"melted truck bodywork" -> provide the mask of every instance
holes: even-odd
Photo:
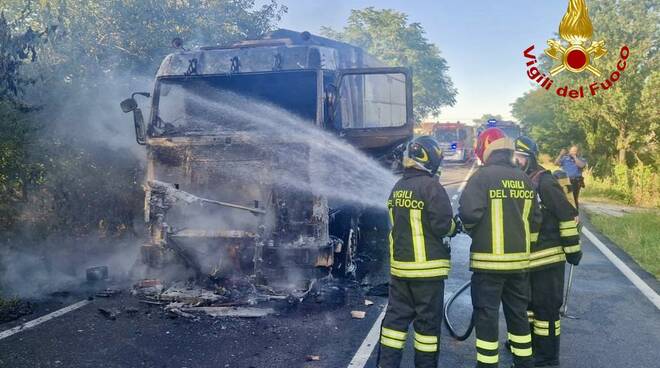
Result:
[[[237,273],[253,276],[258,283],[293,283],[335,270],[342,274],[355,273],[354,254],[357,245],[362,207],[350,204],[333,202],[326,197],[285,184],[275,179],[284,176],[293,177],[313,189],[312,169],[303,165],[290,166],[287,153],[296,152],[298,161],[312,165],[316,147],[304,139],[258,135],[247,125],[217,117],[213,128],[185,123],[169,117],[173,111],[195,116],[187,104],[186,91],[195,88],[196,84],[262,99],[305,118],[318,128],[339,136],[387,165],[391,151],[412,136],[412,96],[410,71],[403,68],[384,68],[380,62],[356,47],[306,33],[277,30],[258,40],[240,42],[228,47],[211,47],[174,53],[166,57],[158,70],[148,122],[142,128],[138,117],[135,124],[138,142],[147,146],[147,177],[145,183],[145,217],[151,238],[142,246],[142,260],[155,269],[166,269],[171,263],[182,263],[197,274],[221,279]],[[369,108],[361,106],[367,92],[366,75],[385,75],[400,95],[396,106],[371,98]],[[381,124],[368,116],[383,115],[384,107],[389,108],[391,121]],[[139,111],[133,99],[123,111]],[[341,78],[351,76],[346,82]]]

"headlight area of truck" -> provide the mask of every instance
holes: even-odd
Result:
[[[461,149],[456,149],[458,150],[445,151],[444,155],[446,160],[460,160],[462,159],[464,154],[463,151],[465,150]]]

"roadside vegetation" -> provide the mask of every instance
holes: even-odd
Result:
[[[600,214],[590,214],[590,220],[596,228],[629,254],[639,265],[660,280],[660,211],[656,210],[650,210],[637,213],[626,214],[621,217],[617,217]]]
[[[660,208],[660,175],[657,171],[657,168],[653,168],[647,165],[639,164],[632,168],[628,168],[622,165],[615,165],[612,176],[600,177],[594,175],[592,170],[585,171],[585,188],[581,195],[584,198],[588,200],[620,203],[628,205],[651,208]]]
[[[85,257],[119,249],[121,239],[134,239],[141,236],[143,152],[135,143],[129,117],[121,113],[119,102],[133,91],[150,89],[150,82],[163,56],[174,51],[170,44],[174,37],[183,38],[186,48],[202,45],[222,45],[260,35],[275,28],[286,8],[273,1],[257,7],[251,0],[201,1],[72,1],[3,0],[0,9],[0,297],[10,298],[16,295],[9,287],[20,288],[16,275],[10,276],[17,269],[35,279],[30,267],[41,272],[54,272],[57,256],[76,247],[67,270],[72,276]],[[19,299],[0,300],[0,314],[13,317],[21,305]]]
[[[84,244],[80,257],[118,248],[122,240],[134,241],[142,235],[144,151],[135,142],[131,119],[120,111],[119,102],[135,91],[150,91],[156,71],[164,56],[174,51],[172,40],[180,37],[186,50],[201,46],[227,45],[246,39],[255,39],[276,28],[287,8],[275,0],[256,3],[252,0],[174,1],[146,0],[106,1],[44,0],[3,0],[0,9],[0,296],[8,296],[5,274],[18,266],[6,255],[20,253],[44,263],[51,263],[55,253]],[[369,8],[353,11],[346,27],[341,32],[326,29],[326,34],[363,47],[385,62],[414,67],[416,112],[419,116],[438,112],[440,107],[454,104],[456,91],[448,74],[448,67],[437,46],[426,41],[422,25],[408,21],[407,15],[396,11]],[[37,268],[50,271],[50,264]],[[390,39],[386,45],[376,40]]]
[[[32,313],[32,305],[28,302],[16,298],[12,298],[4,299],[0,298],[0,323],[14,320],[28,314]]]
[[[420,23],[410,22],[406,14],[392,9],[377,9],[373,7],[369,7],[362,9],[353,9],[347,21],[347,25],[340,31],[327,27],[322,27],[321,33],[330,38],[343,41],[362,48],[386,63],[393,66],[407,66],[413,68],[413,91],[415,119],[419,121],[430,116],[439,114],[441,107],[448,106],[453,106],[456,102],[457,91],[448,73],[449,67],[447,62],[441,55],[440,49],[434,44],[428,42],[425,36],[425,31]]]

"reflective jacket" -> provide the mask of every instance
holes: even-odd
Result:
[[[470,259],[470,269],[479,272],[525,272],[529,267],[532,238],[537,236],[541,213],[531,181],[524,172],[511,164],[511,154],[506,150],[498,150],[492,153],[486,165],[478,169],[469,180],[460,199],[459,215],[466,230],[472,239]]]
[[[389,238],[390,252],[390,268],[392,277],[404,279],[441,279],[446,278],[450,269],[450,249],[442,242],[445,236],[454,232],[456,226],[453,220],[451,204],[447,194],[438,177],[415,169],[406,169],[402,178],[395,184],[387,203],[390,217],[391,229]]]
[[[579,214],[569,201],[565,192],[552,174],[540,166],[539,169],[530,175],[531,180],[537,191],[541,201],[542,221],[537,241],[532,248],[531,261],[530,265],[532,269],[541,269],[554,264],[564,262],[567,255],[579,253],[581,251],[579,234],[575,217]]]

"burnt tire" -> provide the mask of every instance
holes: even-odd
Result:
[[[350,208],[334,216],[331,226],[331,235],[340,239],[342,243],[340,252],[334,253],[333,272],[334,275],[341,278],[355,278],[356,268],[355,259],[360,238],[359,233],[358,218]]]

